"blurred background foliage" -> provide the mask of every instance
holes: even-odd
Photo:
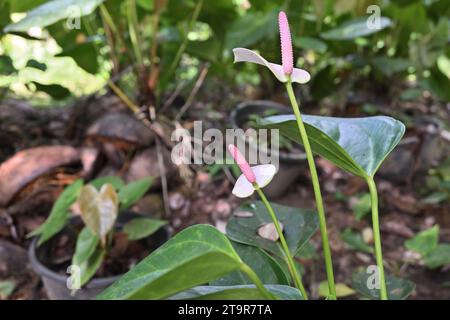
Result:
[[[415,100],[424,96],[431,96],[438,101],[450,102],[450,56],[449,35],[450,7],[447,0],[370,0],[313,0],[309,1],[289,0],[105,0],[0,0],[0,96],[24,97],[39,105],[54,105],[57,99],[62,105],[70,99],[95,92],[103,88],[109,79],[117,79],[121,88],[138,103],[150,103],[158,106],[167,92],[173,91],[180,81],[195,81],[201,65],[209,65],[209,82],[233,87],[259,85],[272,95],[279,84],[263,69],[250,64],[233,65],[232,47],[244,47],[260,50],[269,61],[280,61],[277,18],[279,9],[288,11],[293,37],[297,66],[310,70],[312,81],[302,88],[306,100],[317,103],[325,99],[340,103],[345,100],[382,95],[390,100]],[[367,23],[377,12],[373,5],[380,7],[379,27],[375,29],[368,28]]]

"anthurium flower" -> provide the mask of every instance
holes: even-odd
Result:
[[[284,83],[290,79],[292,82],[296,82],[302,84],[307,83],[311,77],[309,73],[305,70],[293,67],[293,53],[291,37],[289,26],[286,14],[282,10],[279,14],[279,24],[281,47],[282,65],[269,62],[257,53],[251,50],[244,48],[234,48],[233,50],[235,62],[250,62],[266,66],[275,76],[280,81]]]
[[[231,144],[227,147],[230,153],[238,165],[242,173],[237,180],[232,192],[236,196],[241,198],[245,198],[251,196],[254,192],[256,187],[262,188],[268,185],[274,176],[276,172],[276,168],[274,165],[270,164],[259,165],[250,167],[244,156],[242,155],[236,146]]]

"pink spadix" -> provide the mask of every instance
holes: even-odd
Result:
[[[250,183],[253,184],[256,182],[256,178],[250,166],[243,155],[240,152],[237,147],[231,144],[228,147],[228,149],[233,158],[240,168],[241,171]]]
[[[278,19],[281,44],[281,48],[282,64],[284,73],[288,75],[292,74],[293,70],[293,53],[291,35],[290,31],[287,17],[284,11],[280,11]]]

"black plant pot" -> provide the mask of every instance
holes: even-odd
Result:
[[[279,162],[278,172],[277,173],[270,184],[263,189],[268,198],[274,199],[279,197],[284,194],[293,182],[297,179],[301,172],[307,168],[306,155],[302,150],[294,150],[297,152],[285,152],[281,150],[278,154]],[[250,115],[257,115],[264,117],[266,112],[270,110],[276,110],[278,114],[291,114],[293,113],[291,109],[277,103],[269,101],[255,100],[257,101],[248,101],[240,103],[231,113],[230,120],[234,128],[242,128],[250,119]],[[246,147],[254,151],[255,146],[246,144]],[[238,139],[245,139],[242,137],[238,137]]]
[[[69,225],[51,239],[37,248],[38,238],[34,238],[31,243],[28,252],[29,259],[32,269],[41,277],[48,296],[52,300],[87,300],[95,298],[102,291],[121,277],[122,275],[99,278],[93,278],[79,290],[72,294],[70,289],[67,288],[67,281],[71,274],[64,274],[58,273],[52,270],[46,265],[52,252],[56,239],[63,235],[67,235],[70,237],[75,237],[74,227],[82,225],[82,220],[78,217],[73,217],[70,221]],[[168,228],[164,226],[147,238],[142,240],[151,252],[156,249],[169,239],[170,235]],[[132,219],[136,217],[142,217],[142,215],[130,212],[124,212],[119,214],[118,220],[115,228],[119,228]]]

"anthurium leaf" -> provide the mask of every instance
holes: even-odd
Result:
[[[96,249],[99,243],[100,238],[91,231],[89,227],[84,227],[78,236],[76,244],[75,252],[72,258],[72,265],[80,265],[86,261],[92,256]]]
[[[119,190],[124,184],[123,180],[119,177],[115,176],[103,176],[105,177],[100,177],[93,180],[88,183],[98,189],[99,191],[103,184],[108,184],[113,185],[114,189]]]
[[[332,162],[337,166],[351,173],[364,178],[368,176],[373,177],[381,164],[399,142],[405,131],[405,126],[399,121],[387,116],[379,116],[359,118],[341,118],[303,115],[308,136],[313,152],[320,155]],[[294,115],[279,115],[263,119],[263,127],[279,129],[281,134],[297,142],[302,143]]]
[[[97,248],[92,255],[88,259],[84,261],[79,265],[80,269],[80,284],[81,286],[88,282],[95,274],[102,264],[103,261],[105,256],[105,250],[99,247],[97,247]]]
[[[424,257],[431,252],[438,246],[439,236],[439,227],[440,226],[436,225],[428,229],[420,232],[412,238],[405,241],[405,247],[410,250],[420,253]]]
[[[253,246],[242,244],[232,241],[232,245],[244,263],[246,263],[249,267],[253,269],[260,279],[265,284],[281,284],[285,285],[289,284],[289,280],[280,265],[268,254],[259,248]],[[213,286],[227,286],[253,284],[244,272],[236,271],[209,283]]]
[[[244,211],[253,213],[252,217],[240,217],[234,214],[227,224],[226,232],[229,238],[237,242],[258,247],[268,251],[277,255],[283,258],[283,251],[279,241],[276,242],[262,238],[258,234],[258,229],[261,225],[272,222],[271,218],[264,204],[260,201],[255,201],[241,206],[235,211]],[[318,228],[318,223],[317,216],[312,210],[289,207],[276,204],[272,204],[274,210],[279,221],[283,224],[284,228],[283,232],[290,250],[294,255],[308,241]]]
[[[266,299],[254,285],[237,285],[233,286],[199,286],[179,293],[169,298],[171,300],[264,300]],[[265,285],[266,289],[282,300],[303,300],[302,296],[298,289],[284,285]]]
[[[212,226],[199,224],[188,228],[179,233],[147,257],[106,290],[100,294],[99,299],[160,299],[165,298],[192,287],[204,284],[241,268],[243,263],[233,248],[226,236]]]
[[[53,0],[42,4],[27,12],[26,16],[18,22],[10,24],[4,28],[4,32],[19,31],[27,31],[33,27],[45,27],[63,19],[85,16],[93,12],[104,0]]]
[[[154,180],[151,176],[146,178],[132,182],[120,188],[118,195],[120,204],[121,204],[121,209],[125,210],[131,206],[137,201],[148,191],[152,184]]]
[[[350,296],[355,294],[354,290],[343,283],[336,283],[335,285],[336,293],[336,297],[340,298]],[[321,281],[319,285],[319,296],[324,297],[328,297],[330,296],[328,282],[326,281]]]
[[[126,223],[123,227],[123,231],[128,235],[128,240],[138,240],[149,236],[161,228],[162,226],[167,224],[167,221],[162,220],[143,217],[138,217],[140,218],[135,218]]]
[[[412,293],[415,288],[415,284],[408,280],[387,275],[386,278],[386,283],[388,294],[389,300],[404,300]],[[369,288],[369,284],[370,285],[374,284],[375,274],[373,273],[359,272],[352,275],[352,287],[359,293],[365,297],[371,299],[380,299],[380,290],[377,288]]]
[[[118,211],[118,199],[117,194],[113,186],[109,184],[104,184],[99,191],[91,185],[84,186],[79,195],[78,201],[81,213],[81,217],[87,227],[89,227],[93,233],[100,237],[100,238],[104,244],[106,236],[113,227],[117,217]]]
[[[329,40],[351,40],[356,38],[365,36],[373,34],[378,32],[392,25],[392,21],[386,17],[381,17],[377,20],[380,24],[375,27],[369,27],[369,20],[365,17],[363,18],[358,18],[348,21],[334,29],[329,30],[325,32],[321,33],[321,38]]]
[[[431,268],[435,268],[446,265],[450,265],[450,244],[439,244],[436,248],[427,255],[424,260],[427,267]]]
[[[64,189],[54,204],[50,213],[46,221],[40,226],[29,234],[29,236],[35,236],[39,235],[38,245],[40,245],[46,241],[61,230],[65,225],[69,217],[69,209],[76,201],[83,186],[83,180],[77,180]]]
[[[373,253],[373,248],[364,242],[363,238],[360,233],[351,230],[351,229],[347,228],[341,233],[341,237],[344,242],[352,248],[361,251],[368,253]]]

